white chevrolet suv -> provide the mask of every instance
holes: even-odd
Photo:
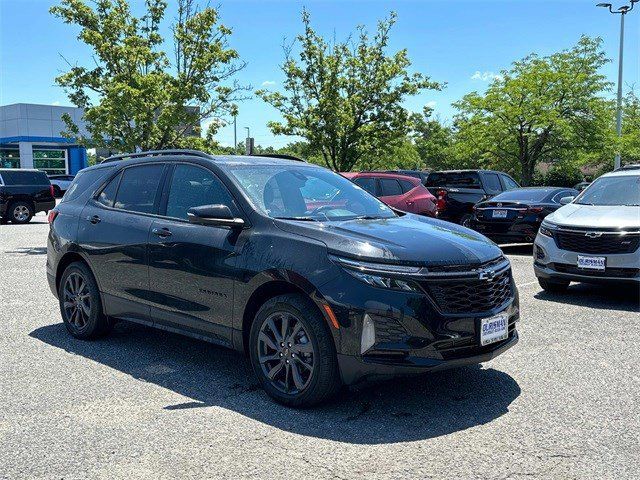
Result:
[[[640,285],[640,165],[623,167],[600,177],[576,197],[566,197],[560,200],[565,205],[545,218],[536,237],[534,247],[534,271],[543,290],[558,292],[564,291],[571,282],[631,282]]]

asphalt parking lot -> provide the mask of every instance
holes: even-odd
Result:
[[[530,247],[505,248],[512,262],[521,300],[520,343],[501,357],[479,367],[468,367],[413,379],[401,379],[342,394],[330,404],[311,410],[293,410],[274,404],[258,387],[243,356],[202,342],[122,322],[111,336],[95,342],[81,342],[68,336],[60,320],[57,302],[48,289],[45,272],[47,223],[41,214],[26,226],[0,225],[0,447],[0,478],[270,478],[515,478],[637,478],[640,470],[640,303],[636,289],[573,285],[565,296],[544,293],[534,279]]]

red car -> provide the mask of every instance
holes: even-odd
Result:
[[[346,172],[341,174],[391,207],[410,213],[434,217],[436,212],[436,199],[421,182],[420,178],[391,173],[363,172]]]

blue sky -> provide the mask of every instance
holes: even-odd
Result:
[[[300,11],[304,5],[311,13],[313,25],[319,33],[343,39],[360,23],[374,30],[376,21],[394,9],[399,16],[391,36],[390,51],[407,48],[415,70],[448,84],[442,92],[426,92],[407,101],[406,107],[419,112],[425,104],[433,105],[440,118],[449,120],[454,112],[450,104],[468,92],[485,89],[489,79],[512,62],[532,52],[544,55],[572,46],[582,34],[603,37],[607,53],[614,61],[603,71],[612,81],[616,81],[619,18],[595,6],[596,0],[547,1],[543,0],[369,1],[269,1],[221,0],[222,22],[234,29],[231,44],[249,64],[238,79],[258,89],[265,84],[274,90],[280,87],[283,78],[278,66],[283,59],[282,46],[284,38],[291,39],[301,31]],[[77,29],[64,24],[48,13],[49,6],[57,2],[42,0],[0,0],[0,105],[20,102],[70,105],[66,95],[52,80],[67,66],[60,55],[80,64],[90,64],[90,52],[76,40]],[[258,144],[280,147],[291,141],[286,137],[274,137],[266,126],[266,121],[278,118],[277,111],[255,98],[241,104],[238,119],[238,139],[246,135],[243,127],[249,126]],[[626,18],[625,83],[640,89],[640,6]],[[219,130],[218,139],[225,144],[233,144],[233,129],[229,126]],[[170,6],[167,19],[174,18],[174,9]],[[133,0],[134,9],[139,9],[143,2]]]

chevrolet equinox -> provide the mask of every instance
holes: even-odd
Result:
[[[58,297],[62,318],[69,333],[78,339],[92,339],[104,335],[121,319],[176,332],[245,352],[262,387],[277,401],[292,406],[314,405],[329,398],[343,386],[371,379],[424,372],[487,361],[514,345],[518,339],[515,324],[519,317],[518,297],[509,262],[495,244],[476,232],[451,223],[393,210],[352,182],[327,169],[292,159],[245,156],[213,156],[195,151],[162,151],[116,156],[80,172],[58,206],[49,215],[47,274],[51,290]]]

